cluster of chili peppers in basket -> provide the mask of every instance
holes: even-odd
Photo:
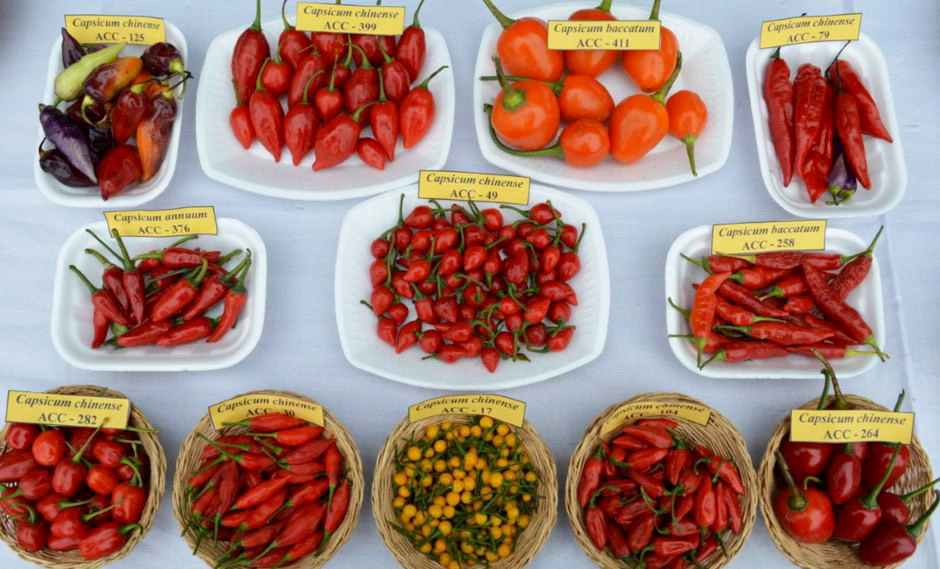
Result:
[[[40,105],[40,120],[45,137],[39,147],[39,166],[61,183],[71,187],[91,187],[97,185],[102,199],[106,200],[119,194],[133,184],[147,182],[159,172],[169,145],[174,122],[177,117],[176,88],[192,76],[185,70],[179,50],[170,43],[161,42],[151,45],[139,56],[120,56],[126,43],[111,45],[83,45],[62,28],[62,61],[64,69],[55,80],[56,102],[51,105]],[[57,108],[61,101],[71,102],[64,112]],[[44,150],[46,140],[54,145]]]
[[[435,100],[428,87],[430,80],[446,66],[440,68],[419,83],[426,56],[426,38],[418,18],[421,4],[416,11],[413,22],[400,36],[315,32],[310,36],[290,25],[282,9],[284,25],[273,54],[261,27],[258,0],[256,20],[239,36],[232,55],[231,66],[237,104],[230,114],[229,121],[234,135],[246,150],[257,139],[278,163],[285,144],[296,167],[312,150],[315,154],[314,171],[336,166],[356,154],[369,166],[381,170],[394,159],[399,137],[405,150],[414,147],[428,134],[435,117]],[[287,110],[285,115],[281,101],[286,96]],[[371,137],[363,133],[366,125],[371,129]]]
[[[206,445],[200,453],[197,470],[187,482],[185,491],[190,504],[190,516],[183,531],[193,533],[196,552],[204,540],[227,542],[224,554],[216,561],[216,567],[244,567],[269,568],[292,564],[312,554],[319,554],[345,518],[351,497],[351,482],[345,473],[344,459],[334,439],[324,437],[324,429],[297,417],[271,412],[228,425],[240,429],[211,439],[202,435]]]
[[[894,142],[881,118],[877,104],[854,67],[847,61],[839,59],[840,52],[824,74],[818,66],[807,63],[800,66],[794,80],[790,81],[790,70],[778,47],[770,59],[764,80],[763,95],[768,109],[771,137],[780,166],[784,187],[789,185],[795,172],[803,181],[810,201],[814,203],[828,190],[833,198],[828,204],[835,205],[845,202],[853,196],[859,183],[868,191],[871,185],[863,134]]]
[[[845,300],[867,277],[873,263],[873,250],[882,232],[883,226],[866,250],[850,256],[844,256],[837,253],[777,252],[737,256],[715,255],[697,260],[682,255],[684,259],[703,268],[709,275],[696,288],[692,309],[688,310],[668,302],[688,319],[691,335],[673,335],[689,338],[698,351],[699,369],[714,361],[736,362],[779,357],[795,354],[812,357],[815,349],[828,359],[876,355],[884,362],[888,356],[882,352],[871,328],[860,313]],[[855,350],[852,345],[869,344],[875,351]],[[703,354],[711,357],[703,362]]]
[[[594,455],[585,462],[578,485],[577,494],[585,530],[598,551],[607,551],[615,558],[646,569],[700,567],[717,551],[724,548],[724,539],[731,534],[738,534],[743,526],[740,499],[747,491],[733,462],[717,455],[704,446],[695,444],[680,435],[677,422],[666,418],[640,419],[621,428],[609,442],[602,441]]]
[[[565,351],[576,329],[569,324],[572,306],[577,306],[577,295],[569,282],[581,269],[578,247],[585,231],[563,222],[561,213],[548,202],[523,210],[506,205],[481,210],[471,201],[466,208],[453,203],[448,210],[432,199],[432,206],[418,205],[405,217],[402,209],[405,195],[401,196],[398,223],[371,242],[370,251],[374,259],[368,270],[372,290],[369,302],[361,301],[378,317],[377,336],[400,353],[417,344],[431,358],[450,364],[464,358],[480,358],[487,370],[494,373],[502,359],[529,361],[522,348],[532,353]],[[499,208],[515,210],[523,219],[506,223]],[[411,312],[404,300],[412,300],[416,317],[409,320]]]
[[[91,296],[93,333],[91,348],[96,349],[106,344],[118,349],[152,345],[164,347],[178,346],[204,340],[210,343],[218,342],[234,327],[248,300],[246,281],[251,265],[250,250],[231,271],[224,266],[243,251],[236,249],[224,255],[219,250],[206,251],[181,246],[196,236],[186,236],[160,251],[152,251],[131,257],[120,235],[115,231],[111,234],[119,246],[120,254],[91,230],[86,230],[117,260],[116,265],[96,249],[86,249],[85,253],[93,256],[104,266],[99,289],[74,264],[68,267],[89,290]],[[223,312],[215,318],[206,315],[221,302]]]
[[[900,494],[889,491],[908,470],[911,458],[908,445],[876,442],[822,443],[793,442],[786,438],[775,452],[786,485],[774,497],[774,512],[786,532],[794,539],[803,543],[820,544],[832,539],[858,545],[856,553],[860,560],[869,565],[880,566],[898,563],[914,554],[917,546],[917,539],[940,500],[936,498],[930,508],[915,520],[909,507],[910,501],[932,490],[938,479],[912,492]],[[817,352],[824,365],[825,386],[817,409],[849,410],[856,408],[844,397],[830,364]],[[899,411],[904,399],[902,391],[893,410]],[[836,395],[830,399],[827,394],[831,383]]]
[[[129,534],[140,529],[139,521],[149,497],[146,481],[149,474],[149,461],[134,428],[121,429],[74,427],[51,427],[22,423],[9,423],[5,436],[6,451],[0,456],[0,511],[16,520],[15,542],[26,552],[52,551],[56,552],[77,551],[83,559],[92,560],[108,556],[124,548]]]
[[[636,163],[657,146],[668,133],[686,144],[691,172],[697,175],[694,159],[694,144],[707,122],[707,107],[695,91],[682,90],[665,99],[681,69],[682,59],[675,34],[666,26],[662,27],[660,48],[653,50],[552,50],[548,48],[548,28],[545,21],[529,17],[513,20],[501,13],[490,0],[483,0],[503,28],[497,47],[498,57],[494,57],[496,75],[481,80],[498,80],[501,90],[492,104],[483,106],[489,117],[491,139],[502,151],[519,156],[550,156],[562,159],[571,166],[583,168],[595,166],[610,156],[624,164]],[[616,105],[606,87],[597,78],[619,61],[623,71],[642,92],[626,97]],[[597,8],[577,10],[570,15],[569,20],[615,20],[609,11],[613,0],[603,0]],[[649,20],[658,21],[660,0],[655,0]]]

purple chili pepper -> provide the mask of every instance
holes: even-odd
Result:
[[[92,157],[87,132],[67,115],[53,106],[49,105],[40,105],[40,121],[46,137],[69,161],[72,165],[93,182],[97,182],[94,163]]]

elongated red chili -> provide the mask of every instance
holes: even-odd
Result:
[[[783,185],[788,186],[793,177],[796,147],[794,129],[794,87],[790,80],[790,70],[785,60],[780,57],[779,47],[773,54],[767,68],[763,88],[763,96],[768,108],[771,137],[781,169]]]
[[[439,73],[449,66],[444,65],[437,69],[423,81],[412,88],[402,100],[400,106],[400,123],[403,145],[406,149],[411,148],[420,142],[427,134],[434,120],[435,114],[435,105],[434,98],[428,87],[429,82]]]
[[[856,310],[841,300],[829,286],[823,273],[804,263],[803,266],[805,278],[809,289],[816,301],[818,307],[830,318],[842,326],[855,341],[871,345],[875,350],[882,361],[887,360],[887,355],[881,351],[870,327]]]
[[[334,166],[343,162],[355,152],[358,139],[362,129],[361,118],[362,114],[373,103],[368,103],[357,109],[352,115],[345,114],[337,116],[323,124],[316,133],[314,146],[316,158],[312,170],[317,171]]]
[[[893,140],[882,120],[877,105],[858,74],[848,61],[837,58],[828,71],[830,79],[836,79],[841,82],[843,88],[856,100],[860,115],[862,131],[866,134],[892,142]],[[835,66],[836,70],[831,69]]]
[[[419,77],[423,67],[426,55],[426,40],[424,31],[420,26],[419,16],[424,0],[421,1],[415,11],[412,23],[403,32],[398,41],[396,48],[395,58],[403,64],[408,71],[410,82],[414,81]]]
[[[839,274],[833,279],[830,285],[834,293],[839,299],[844,301],[850,293],[864,281],[870,271],[873,261],[873,251],[883,231],[884,225],[879,230],[868,247],[843,267]]]
[[[709,347],[712,352],[717,344],[717,338],[712,330],[717,304],[716,291],[729,277],[730,273],[717,273],[706,278],[697,289],[689,321],[689,325],[693,338],[693,342],[697,349],[697,361],[700,368],[702,364],[702,355]]]
[[[379,94],[378,101],[372,108],[369,118],[370,125],[374,136],[383,149],[388,160],[394,160],[399,134],[399,113],[396,104],[388,99],[386,94],[384,77],[380,75],[379,80]]]
[[[236,85],[237,101],[248,101],[256,87],[256,83],[264,62],[270,56],[270,48],[261,28],[261,17],[260,0],[257,0],[255,20],[250,27],[242,32],[237,41],[232,54],[231,67],[232,76]]]
[[[806,162],[810,152],[815,145],[821,125],[826,91],[826,82],[821,71],[817,66],[810,64],[804,64],[798,69],[794,85],[794,104],[795,152],[795,170],[800,173],[804,172]]]
[[[253,128],[257,138],[272,156],[275,162],[279,162],[284,144],[284,114],[280,103],[274,94],[262,84],[261,78],[265,67],[271,61],[266,59],[257,78],[255,90],[251,94],[249,102],[249,111]]]
[[[248,295],[245,285],[245,281],[251,267],[250,251],[244,268],[234,284],[226,293],[224,300],[224,305],[223,312],[217,324],[214,329],[208,337],[206,341],[212,343],[220,341],[224,336],[235,324],[238,318],[248,301]]]

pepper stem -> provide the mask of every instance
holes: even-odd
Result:
[[[879,229],[875,236],[868,246],[864,251],[859,254],[859,256],[863,255],[871,258],[873,253],[874,248],[876,245],[884,229],[884,224]]]
[[[536,150],[528,151],[523,151],[514,149],[506,145],[499,139],[494,127],[491,119],[488,123],[490,135],[493,142],[499,149],[508,154],[524,157],[547,156],[555,157],[565,159],[565,154],[560,141],[551,146]],[[484,110],[489,117],[492,118],[492,105],[484,104]]]
[[[73,463],[78,463],[82,460],[82,456],[95,436],[100,430],[108,422],[109,418],[105,417],[101,424],[97,426],[91,435],[84,442],[78,451],[74,455],[71,459]]]
[[[308,90],[310,85],[314,78],[315,78],[324,72],[324,70],[319,70],[310,76],[306,82],[303,90],[303,94],[301,102],[303,104],[308,104]]]
[[[937,478],[920,488],[904,495],[900,496],[902,502],[906,503],[912,499],[926,493],[928,491],[938,482],[940,482],[940,478]]]
[[[682,253],[680,253],[680,256],[687,261],[702,268],[702,269],[711,274],[712,272],[704,260],[696,260],[690,257],[689,257]]]
[[[906,391],[902,390],[899,395],[893,410],[894,412],[898,412],[900,409],[906,396]]]
[[[497,20],[504,30],[516,22],[507,16],[503,13],[493,4],[491,0],[482,0],[492,14]]]
[[[263,73],[267,65],[272,59],[269,57],[264,61],[256,79],[256,90],[259,91],[265,90],[262,80]]]
[[[911,536],[915,538],[919,536],[924,525],[926,525],[927,521],[937,508],[940,503],[940,498],[936,498],[930,508],[914,523],[908,526],[907,527],[907,531]]]
[[[251,30],[260,31],[262,30],[261,25],[261,4],[260,0],[256,0],[256,15],[253,23],[250,28]]]
[[[135,266],[121,237],[117,229],[113,229],[111,232],[112,237],[116,240],[119,246],[125,271],[127,272],[135,270]]]
[[[869,495],[862,500],[862,505],[869,510],[873,510],[878,507],[877,500],[878,497],[891,474],[901,447],[901,444],[895,444],[893,452],[888,466],[878,484],[874,487]]]
[[[655,0],[650,14],[649,20],[659,20],[659,16],[660,6],[661,0]]]
[[[685,144],[689,161],[691,171],[693,176],[697,176],[697,172],[695,164],[694,147],[695,142],[697,137],[694,135],[687,135],[680,140]]]
[[[281,8],[281,15],[285,30],[290,30],[294,28],[289,22],[286,17],[285,11],[287,0],[283,0]]]
[[[420,28],[419,14],[424,3],[424,0],[421,0],[414,14],[413,20],[412,27],[416,28]]]
[[[560,95],[564,86],[564,80],[555,81],[543,80],[535,80],[517,76],[505,76],[507,80],[514,82],[521,81],[535,81],[539,83],[542,83],[550,87],[557,97]],[[499,76],[493,75],[479,76],[479,79],[483,81],[497,81]]]
[[[69,269],[76,275],[89,290],[91,294],[95,294],[99,289],[95,287],[85,275],[74,265],[69,265]]]
[[[369,70],[374,68],[369,60],[364,51],[361,47],[350,42],[347,44],[350,48],[358,51],[361,56],[362,60],[359,66],[363,69]]]
[[[664,85],[651,96],[659,102],[662,103],[678,76],[682,66],[682,54],[681,51],[677,54],[676,66]]]
[[[607,12],[609,13],[611,8],[612,2],[612,0],[602,0],[601,2],[595,9]]]
[[[94,232],[90,229],[86,229],[86,232],[89,234],[111,254],[116,258],[117,258],[119,262],[123,262],[122,256],[119,254],[110,246],[105,242]]]
[[[827,381],[830,381],[835,394],[835,409],[840,410],[846,410],[850,408],[850,404],[845,397],[838,382],[835,372],[828,360],[824,357],[814,348],[810,350],[818,360],[823,364],[824,368],[821,373],[826,377]]]
[[[111,268],[116,266],[107,259],[99,252],[95,250],[87,247],[84,251],[85,253],[90,255],[97,259],[107,270]]]
[[[674,303],[671,297],[667,297],[668,304],[673,308],[682,314],[684,317],[689,318],[691,317],[691,311],[687,309],[681,307]]]
[[[430,75],[422,82],[415,88],[423,88],[427,89],[430,81],[438,74],[445,69],[449,67],[448,65],[442,65]]]
[[[801,512],[807,507],[808,501],[794,480],[788,466],[786,460],[778,448],[774,451],[776,460],[779,464],[785,480],[792,493],[787,502],[788,507],[794,511]]]
[[[831,385],[831,375],[824,373],[824,385],[822,393],[818,401],[817,410],[823,410],[827,403],[829,394],[829,390]]]
[[[771,56],[771,59],[780,59],[781,55],[781,47],[783,46],[778,46]]]

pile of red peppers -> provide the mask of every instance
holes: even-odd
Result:
[[[254,417],[228,426],[242,428],[239,434],[224,434],[214,439],[204,438],[206,445],[200,455],[197,469],[187,482],[185,491],[190,504],[190,516],[183,531],[194,535],[196,551],[205,540],[227,543],[225,552],[217,561],[217,566],[245,566],[267,568],[289,565],[311,554],[318,556],[345,518],[351,498],[351,482],[345,474],[345,460],[334,439],[324,437],[324,429],[296,417],[274,413]]]
[[[737,362],[786,356],[793,353],[813,358],[814,349],[829,359],[876,355],[884,362],[888,356],[882,352],[871,328],[860,313],[845,300],[867,277],[873,263],[873,250],[882,232],[883,226],[865,250],[848,257],[837,253],[777,252],[736,256],[716,255],[696,260],[683,255],[684,259],[703,268],[708,274],[704,281],[694,286],[696,290],[692,308],[688,310],[668,302],[688,319],[690,334],[677,336],[688,338],[697,349],[699,369],[714,361]],[[875,351],[856,350],[851,347],[860,344],[870,345]]]
[[[479,358],[490,373],[495,372],[501,360],[530,361],[523,348],[531,354],[566,350],[576,329],[571,320],[571,307],[578,304],[576,293],[569,282],[581,269],[578,247],[585,231],[563,222],[561,213],[548,201],[524,211],[507,205],[481,210],[470,200],[468,209],[454,203],[447,210],[434,200],[429,205],[419,205],[404,217],[401,195],[398,223],[371,242],[370,251],[374,259],[368,270],[372,291],[369,302],[361,301],[378,317],[376,334],[399,354],[417,344],[428,355],[424,358],[453,363],[465,358]],[[505,222],[500,209],[516,210],[523,218],[513,222]],[[412,300],[414,315],[404,302]]]
[[[72,187],[99,187],[101,198],[107,200],[135,184],[147,182],[159,172],[168,148],[174,123],[177,117],[176,88],[192,76],[185,70],[179,50],[171,44],[162,42],[151,45],[139,56],[119,56],[125,44],[82,46],[63,27],[62,32],[62,59],[64,68],[55,81],[56,102],[51,105],[40,105],[40,120],[45,136],[39,147],[39,162],[42,169],[63,184]],[[71,102],[64,112],[57,108],[61,101]],[[47,140],[54,147],[44,149]]]
[[[435,118],[435,100],[428,87],[429,81],[446,66],[440,68],[418,83],[426,57],[426,38],[418,18],[420,4],[411,23],[400,36],[315,32],[310,36],[291,25],[282,11],[284,26],[273,53],[261,29],[259,0],[255,21],[238,39],[232,54],[231,67],[237,106],[230,112],[229,122],[234,135],[246,150],[257,139],[278,163],[285,144],[296,167],[312,150],[315,154],[314,171],[336,166],[356,154],[369,166],[381,170],[394,159],[399,137],[405,150],[415,146],[426,136]],[[283,109],[281,98],[286,98],[287,112]],[[367,125],[371,130],[371,137],[364,130]]]
[[[576,491],[584,526],[595,547],[632,567],[680,569],[705,566],[731,534],[738,534],[743,526],[741,500],[748,492],[733,462],[685,439],[676,430],[679,424],[668,418],[640,419],[621,428],[609,442],[602,441],[594,455],[585,462]]]
[[[813,64],[801,64],[794,80],[790,81],[790,69],[777,48],[767,67],[763,89],[763,96],[768,108],[771,137],[780,166],[784,187],[789,185],[795,172],[803,181],[810,201],[814,203],[828,190],[833,198],[828,204],[836,205],[851,199],[859,182],[867,191],[871,185],[863,134],[894,142],[883,122],[877,105],[853,65],[837,56],[825,73]]]
[[[940,478],[910,493],[900,495],[890,491],[908,469],[911,459],[909,445],[857,442],[840,444],[793,442],[786,438],[775,453],[785,485],[774,498],[774,511],[782,527],[794,539],[802,543],[819,544],[833,539],[859,546],[855,552],[861,561],[874,567],[898,563],[911,556],[916,550],[918,537],[940,500],[935,498],[931,508],[914,520],[909,505],[912,500],[931,491]],[[823,374],[827,380],[817,409],[849,410],[856,408],[843,395],[834,372],[828,362],[817,353],[824,365]],[[900,411],[904,397],[902,391],[893,410]],[[835,397],[828,398],[829,385],[834,387]]]
[[[134,427],[123,429],[72,427],[44,427],[23,423],[9,423],[5,437],[6,450],[0,457],[0,510],[15,520],[17,545],[25,551],[34,553],[46,550],[55,552],[76,551],[85,561],[107,557],[123,548],[132,532],[140,530],[139,522],[149,497],[146,481],[149,475],[149,461]]]
[[[204,251],[181,246],[196,236],[186,236],[160,251],[152,251],[131,257],[120,235],[115,230],[112,234],[120,249],[119,253],[92,231],[85,230],[98,241],[117,262],[113,263],[101,252],[91,248],[84,250],[103,264],[100,288],[95,286],[74,264],[68,267],[87,288],[91,296],[93,331],[92,350],[107,344],[117,349],[151,345],[171,347],[204,340],[210,343],[218,342],[234,327],[248,300],[246,281],[251,265],[250,250],[237,265],[228,271],[224,266],[243,251],[237,249],[223,255],[221,251]],[[223,308],[219,316],[211,317],[206,314],[221,303]]]

